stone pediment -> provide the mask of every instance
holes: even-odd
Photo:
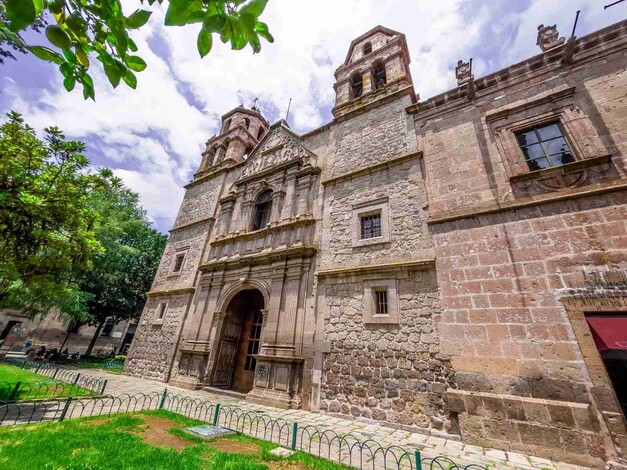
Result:
[[[299,161],[303,164],[308,163],[314,166],[315,155],[303,145],[299,136],[289,129],[285,121],[282,120],[272,126],[267,134],[255,148],[244,164],[245,166],[240,178],[246,178],[260,173],[264,173],[274,167],[280,166],[292,161]]]

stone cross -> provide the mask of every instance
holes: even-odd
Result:
[[[549,26],[545,26],[541,23],[538,27],[537,44],[543,52],[554,48],[561,45],[565,42],[565,38],[563,37],[560,38],[556,25]]]

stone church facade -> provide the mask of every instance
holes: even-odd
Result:
[[[539,55],[477,80],[472,76],[470,64],[460,61],[455,69],[459,87],[424,101],[418,99],[409,70],[410,54],[403,34],[380,26],[354,40],[336,74],[333,121],[307,134],[297,135],[284,120],[270,125],[257,108],[238,107],[223,116],[221,132],[207,141],[198,170],[187,189],[127,360],[126,372],[189,388],[230,389],[257,403],[347,415],[496,448],[523,452],[596,467],[607,461],[624,462],[627,439],[624,416],[626,392],[618,377],[627,370],[627,71],[627,21],[581,38],[560,39],[554,26],[538,27]]]

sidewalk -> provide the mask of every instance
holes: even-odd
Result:
[[[235,405],[245,410],[265,413],[274,419],[281,418],[291,422],[296,421],[302,426],[312,425],[333,429],[344,434],[351,434],[361,439],[373,439],[387,446],[396,445],[411,450],[419,449],[424,457],[447,456],[459,464],[479,463],[484,465],[488,464],[494,469],[506,469],[579,470],[587,468],[522,454],[479,447],[437,437],[395,429],[390,427],[301,410],[287,410],[251,403],[245,400],[206,391],[192,391],[171,386],[162,382],[106,372],[95,369],[77,369],[80,373],[108,380],[105,394],[114,396],[130,394],[161,392],[166,388],[171,392],[216,403]]]

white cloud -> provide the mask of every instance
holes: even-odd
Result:
[[[263,17],[277,40],[274,44],[262,43],[262,53],[253,55],[250,50],[233,51],[216,38],[212,52],[201,60],[195,48],[198,26],[175,28],[163,26],[163,11],[157,7],[147,27],[133,35],[149,68],[138,75],[138,89],[133,91],[123,85],[112,91],[103,74],[94,72],[98,102],[84,101],[79,90],[69,94],[64,91],[58,73],[53,78],[56,87],[53,92],[28,89],[6,77],[2,82],[5,93],[6,109],[16,109],[23,113],[30,124],[39,129],[53,124],[62,128],[68,136],[93,142],[127,185],[140,194],[143,204],[162,229],[168,229],[174,219],[183,193],[182,188],[198,165],[203,144],[217,129],[220,116],[244,100],[247,105],[259,95],[263,109],[276,109],[282,118],[291,97],[290,124],[299,131],[306,131],[322,125],[334,102],[333,72],[343,61],[350,41],[379,23],[406,34],[411,56],[411,70],[416,90],[423,100],[455,86],[454,68],[458,59],[474,56],[476,78],[540,52],[535,42],[537,23],[557,24],[563,36],[569,34],[576,8],[583,10],[578,31],[579,36],[622,19],[624,10],[604,11],[600,2],[592,0],[534,0],[524,12],[507,11],[512,4],[455,0],[319,0],[315,2],[300,0],[271,0]],[[157,56],[148,44],[167,50],[166,57]],[[139,2],[127,0],[124,11],[131,12]]]

